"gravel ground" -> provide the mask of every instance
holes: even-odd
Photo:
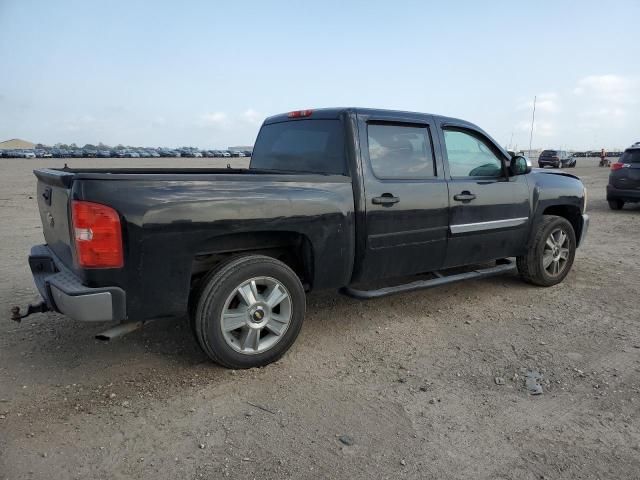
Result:
[[[242,478],[352,478],[631,479],[640,477],[640,249],[640,205],[610,212],[603,195],[608,173],[592,159],[580,159],[575,171],[588,185],[591,228],[586,245],[578,251],[573,270],[563,284],[547,289],[532,287],[509,275],[361,303],[330,292],[313,293],[308,300],[308,316],[296,344],[282,360],[265,368],[230,372],[210,363],[193,340],[186,321],[159,321],[109,344],[92,339],[105,325],[75,323],[57,314],[36,314],[19,325],[9,321],[9,308],[37,298],[25,258],[31,245],[42,242],[31,171],[34,167],[62,165],[61,160],[3,160],[0,182],[0,242],[1,248],[0,311],[6,312],[0,326],[0,479]],[[213,159],[107,160],[70,160],[70,165],[108,164],[209,165]],[[527,370],[542,374],[542,395],[529,396],[525,383]]]

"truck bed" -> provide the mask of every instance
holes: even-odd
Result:
[[[315,287],[341,286],[350,282],[355,254],[355,222],[353,192],[350,177],[339,175],[307,174],[250,169],[215,168],[153,169],[124,168],[112,169],[41,169],[34,172],[38,180],[38,202],[46,243],[56,257],[88,287],[118,287],[127,292],[127,314],[129,318],[144,319],[184,314],[193,274],[209,266],[208,262],[235,250],[281,249],[284,253],[305,244],[303,251],[312,259],[311,284]],[[76,265],[72,234],[71,203],[74,199],[108,205],[120,215],[124,249],[124,268],[82,269]]]

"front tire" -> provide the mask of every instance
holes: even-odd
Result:
[[[296,340],[302,326],[306,309],[304,289],[297,275],[286,264],[268,256],[251,255],[233,259],[212,271],[202,282],[199,291],[194,295],[196,304],[193,314],[192,324],[196,338],[202,349],[214,362],[229,368],[240,369],[264,366],[281,358]]]
[[[608,202],[610,209],[615,210],[621,210],[623,207],[625,202],[621,200],[617,199],[613,199],[615,200],[608,200]]]
[[[576,245],[576,237],[573,227],[569,221],[562,217],[551,215],[545,215],[533,233],[525,255],[517,257],[516,262],[521,277],[530,284],[548,287],[562,282],[571,269],[575,257]]]

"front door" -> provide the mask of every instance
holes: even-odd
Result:
[[[434,131],[432,117],[426,115],[406,117],[370,117],[359,114],[359,135],[364,184],[366,215],[365,219],[366,243],[360,269],[356,273],[355,280],[369,280],[437,270],[442,266],[447,245],[449,200],[446,180],[443,174],[438,138]]]
[[[444,126],[442,139],[448,168],[450,204],[449,217],[449,238],[445,263],[445,267],[453,267],[513,256],[520,252],[527,239],[530,212],[529,191],[526,175],[509,176],[506,166],[507,159],[494,143],[481,132],[467,128],[469,127]]]

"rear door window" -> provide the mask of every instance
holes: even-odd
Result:
[[[261,129],[255,144],[250,165],[251,169],[260,169],[343,175],[347,175],[344,135],[344,131],[341,121],[337,119],[306,119],[288,121],[264,125]]]
[[[423,179],[435,176],[434,159],[429,131],[427,126],[402,125],[385,123],[370,123],[367,127],[369,157],[372,169],[376,177],[383,179]]]

